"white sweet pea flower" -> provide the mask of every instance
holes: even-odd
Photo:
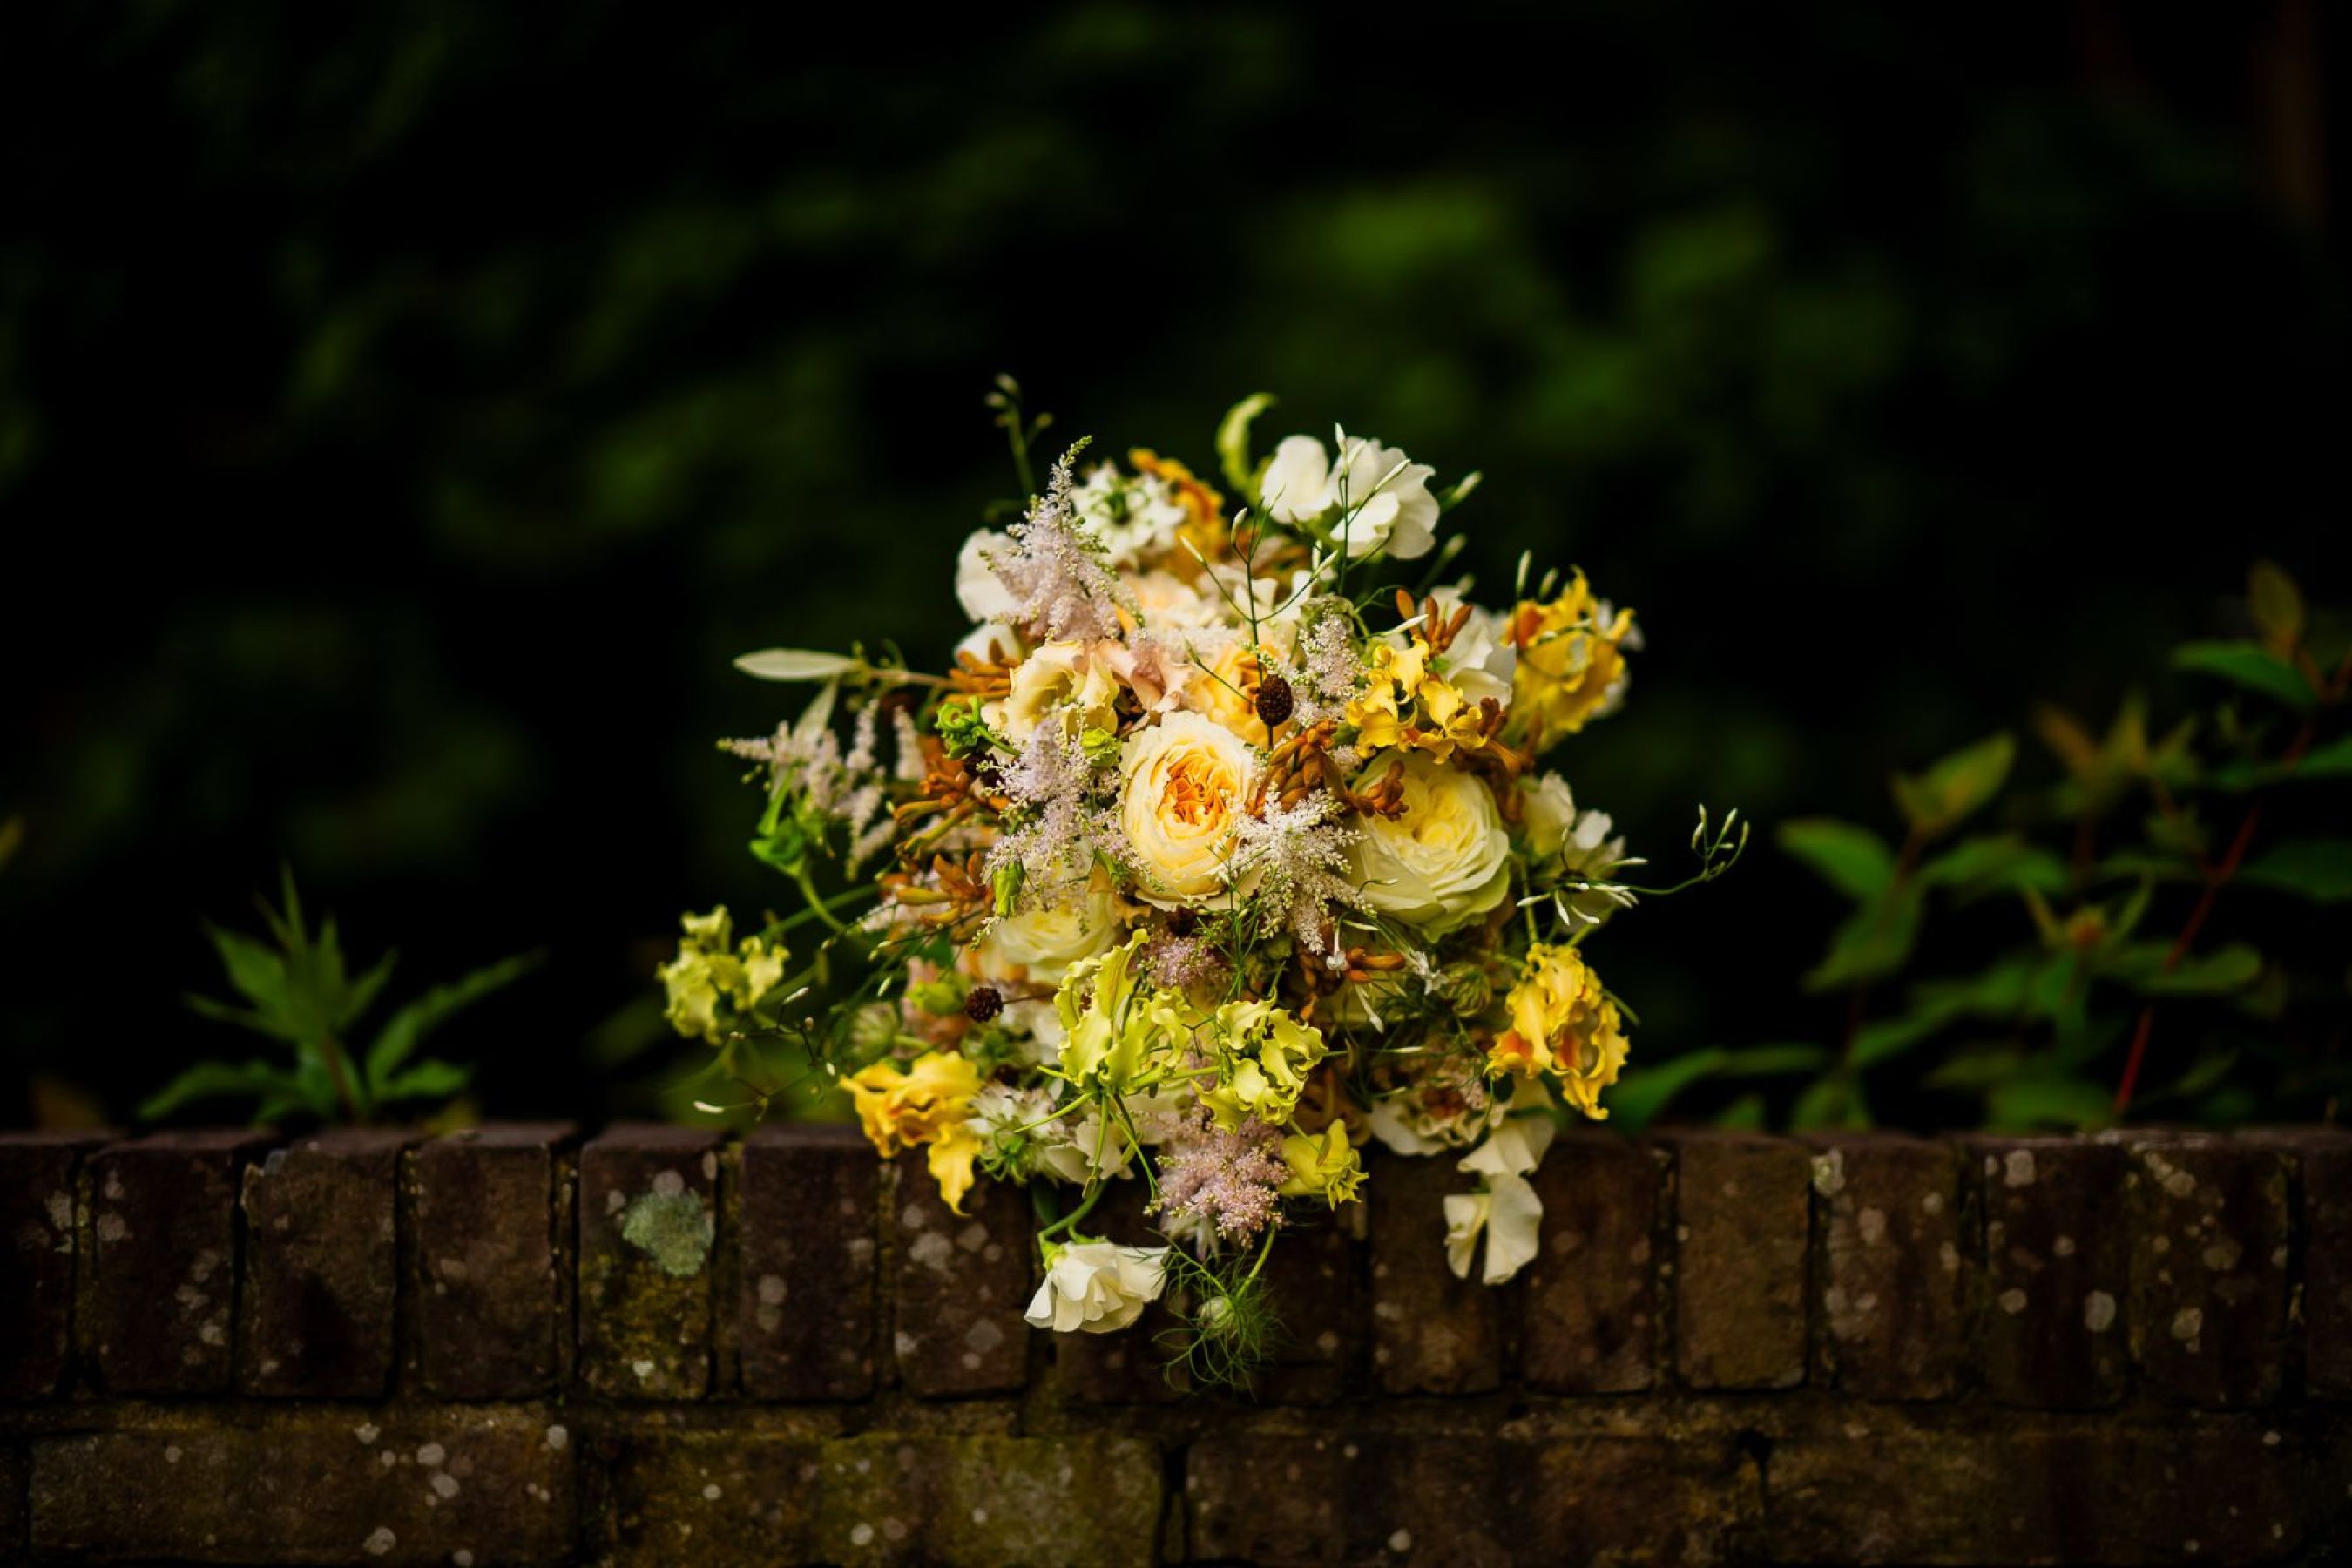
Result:
[[[1449,1195],[1444,1199],[1448,1264],[1455,1277],[1467,1279],[1480,1236],[1486,1237],[1486,1254],[1481,1279],[1491,1286],[1508,1280],[1537,1255],[1542,1202],[1523,1176],[1504,1173],[1488,1174],[1483,1192]]]
[[[1163,557],[1173,552],[1180,531],[1191,515],[1175,499],[1171,486],[1151,476],[1122,476],[1112,464],[1096,467],[1071,493],[1071,501],[1079,527],[1101,542],[1114,566],[1131,567],[1142,561]]]
[[[1604,812],[1578,809],[1569,784],[1558,773],[1547,773],[1534,781],[1522,780],[1518,786],[1534,884],[1539,888],[1554,886],[1565,879],[1601,884],[1612,883],[1621,871],[1644,863],[1628,856],[1624,838],[1612,837],[1612,819]],[[1622,888],[1606,890],[1595,887],[1560,894],[1575,917],[1597,925],[1620,908],[1632,907],[1636,896]]]
[[[1307,435],[1286,437],[1276,447],[1259,489],[1267,510],[1276,521],[1293,524],[1319,521],[1327,524],[1335,543],[1344,535],[1346,552],[1352,559],[1382,549],[1397,560],[1416,558],[1431,550],[1441,507],[1426,486],[1435,470],[1373,440],[1348,437],[1340,431],[1339,460],[1333,463],[1321,441]]]
[[[1123,1247],[1108,1243],[1077,1243],[1049,1247],[1046,1277],[1026,1310],[1025,1319],[1031,1325],[1058,1331],[1110,1332],[1130,1326],[1164,1288],[1168,1247]]]

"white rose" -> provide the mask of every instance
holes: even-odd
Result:
[[[1277,445],[1260,484],[1267,510],[1278,521],[1290,523],[1326,520],[1335,536],[1344,532],[1347,555],[1353,558],[1384,548],[1392,558],[1412,559],[1431,550],[1441,507],[1426,487],[1435,469],[1409,461],[1402,451],[1341,433],[1338,463],[1331,463],[1322,443],[1315,437],[1294,435]]]
[[[1084,897],[1061,901],[992,921],[971,950],[971,964],[981,979],[1022,982],[1057,986],[1073,964],[1108,951],[1122,934],[1118,902],[1107,879],[1098,876],[1090,883]]]
[[[1122,1247],[1106,1243],[1079,1243],[1054,1248],[1046,1275],[1024,1314],[1029,1324],[1059,1331],[1110,1332],[1129,1326],[1164,1289],[1167,1247]]]
[[[1119,818],[1143,886],[1139,897],[1163,908],[1208,899],[1224,889],[1236,829],[1256,764],[1249,744],[1202,714],[1181,710],[1127,738],[1122,752]]]
[[[998,578],[989,562],[990,556],[1003,557],[1013,546],[1009,533],[981,529],[969,535],[959,552],[956,582],[956,595],[970,620],[976,622],[1009,622],[1013,616],[1018,603]]]
[[[1509,840],[1492,793],[1480,777],[1437,762],[1423,752],[1403,752],[1402,813],[1393,818],[1367,814],[1353,852],[1366,900],[1374,907],[1433,932],[1451,930],[1494,909],[1507,894]],[[1383,752],[1368,763],[1356,785],[1362,789],[1385,774],[1399,753]]]

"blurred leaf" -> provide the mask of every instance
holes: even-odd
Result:
[[[1710,1047],[1675,1057],[1649,1068],[1623,1072],[1605,1098],[1612,1121],[1627,1131],[1640,1131],[1654,1122],[1672,1100],[1685,1089],[1715,1071],[1727,1054],[1719,1047]]]
[[[2007,1046],[1977,1046],[1958,1049],[1924,1076],[1923,1082],[1933,1088],[1983,1090],[2019,1076],[2025,1070],[2026,1058],[2013,1047]]]
[[[1717,1113],[1713,1125],[1726,1130],[1745,1131],[1762,1131],[1768,1122],[1766,1104],[1762,1094],[1749,1092],[1737,1098]]]
[[[2247,864],[2238,872],[2241,879],[2327,904],[2352,899],[2352,839],[2309,839],[2277,844]]]
[[[25,818],[19,814],[12,815],[0,822],[0,868],[5,868],[21,847],[26,837]]]
[[[2100,956],[2099,973],[2152,995],[2218,995],[2235,991],[2252,983],[2261,972],[2261,953],[2245,943],[2233,943],[2207,953],[2189,956],[2168,972],[2162,965],[2171,944],[2163,942],[2127,944]]]
[[[1939,837],[1990,801],[2003,784],[2014,761],[2015,737],[2004,731],[1946,756],[1919,775],[1895,773],[1889,782],[1895,802],[1914,833],[1923,837]]]
[[[388,1021],[367,1051],[365,1069],[367,1083],[373,1091],[389,1096],[394,1073],[423,1038],[449,1016],[519,978],[541,962],[541,953],[518,954],[476,970],[449,984],[435,987],[400,1009]],[[412,1096],[430,1091],[410,1089],[404,1092]]]
[[[2186,644],[2174,650],[2171,662],[2176,668],[2207,674],[2273,699],[2301,710],[2313,707],[2316,696],[2300,671],[2262,647],[2252,642],[2212,640]]]
[[[2291,768],[2273,763],[2236,762],[2214,770],[2209,781],[2216,788],[2241,792],[2290,780],[2298,781],[2320,780],[2352,776],[2352,734],[2313,747]]]
[[[140,1103],[135,1114],[142,1121],[165,1118],[190,1101],[230,1096],[291,1096],[298,1103],[301,1098],[292,1075],[276,1064],[257,1058],[240,1064],[219,1061],[200,1062],[185,1069],[163,1088]]]
[[[786,682],[834,679],[861,668],[862,660],[852,657],[814,650],[785,648],[772,648],[742,655],[733,661],[736,669],[760,679]]]
[[[1781,848],[1806,864],[1835,888],[1858,901],[1877,896],[1892,879],[1895,857],[1881,837],[1867,828],[1825,817],[1784,820],[1775,831]]]
[[[1990,1130],[2023,1131],[2045,1128],[2084,1130],[2104,1127],[2113,1121],[2113,1089],[2101,1084],[2058,1074],[2018,1076],[1990,1086],[1987,1095],[1987,1125]]]
[[[1917,876],[1923,883],[1977,892],[2031,888],[2046,894],[2061,893],[2069,882],[2065,863],[2057,856],[2011,833],[1968,837],[1921,866]]]
[[[2080,775],[2091,773],[2099,761],[2100,748],[2081,721],[2053,704],[2037,704],[2032,712],[2032,722],[2038,735],[2069,772]]]
[[[2258,560],[2250,570],[2249,611],[2263,648],[2284,661],[2302,639],[2306,616],[2302,594],[2291,577],[2281,568],[2268,560]]]
[[[1922,910],[1922,894],[1916,883],[1890,886],[1885,892],[1846,918],[1835,930],[1825,960],[1803,978],[1808,992],[1820,993],[1874,980],[1899,970],[1908,959],[1916,942]]]
[[[1858,1131],[1869,1129],[1874,1123],[1853,1077],[1843,1072],[1828,1075],[1808,1087],[1800,1096],[1791,1110],[1789,1126],[1791,1132],[1830,1128]]]
[[[1772,1077],[1822,1069],[1833,1059],[1833,1053],[1824,1047],[1812,1043],[1787,1042],[1719,1052],[1718,1070],[1721,1076],[1739,1078]]]
[[[384,1079],[376,1089],[378,1099],[389,1102],[414,1099],[447,1097],[464,1089],[470,1079],[470,1070],[436,1058],[425,1058]]]

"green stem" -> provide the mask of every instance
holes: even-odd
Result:
[[[795,868],[793,878],[809,906],[807,912],[814,913],[838,934],[846,934],[851,928],[833,912],[826,900],[819,895],[806,862],[803,858]]]

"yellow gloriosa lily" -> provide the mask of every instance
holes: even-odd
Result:
[[[889,1062],[876,1062],[845,1080],[866,1135],[882,1156],[890,1157],[900,1149],[929,1145],[928,1166],[943,1199],[958,1215],[973,1180],[973,1164],[982,1148],[969,1123],[971,1105],[981,1085],[976,1066],[960,1055],[932,1051],[920,1056],[903,1071]]]
[[[1604,1119],[1608,1111],[1599,1104],[1601,1091],[1616,1081],[1628,1052],[1619,1010],[1577,949],[1566,945],[1538,943],[1530,948],[1507,1002],[1512,1026],[1496,1039],[1488,1053],[1488,1070],[1532,1079],[1548,1072],[1556,1075],[1566,1100],[1590,1119]]]
[[[1220,1126],[1231,1131],[1251,1117],[1277,1126],[1288,1121],[1305,1087],[1307,1074],[1328,1050],[1320,1032],[1267,1001],[1230,1001],[1216,1011],[1201,1037],[1213,1056],[1219,1081],[1199,1091],[1200,1101],[1212,1112]]]
[[[1168,1038],[1170,999],[1143,986],[1133,970],[1149,933],[1139,929],[1126,944],[1073,965],[1055,994],[1055,1011],[1065,1032],[1058,1065],[1060,1075],[1083,1087],[1100,1086],[1120,1095],[1133,1089]]]
[[[1366,1176],[1344,1121],[1333,1121],[1318,1133],[1293,1133],[1282,1139],[1281,1154],[1291,1173],[1276,1189],[1283,1195],[1316,1195],[1324,1197],[1333,1207],[1356,1199],[1358,1190]]]

